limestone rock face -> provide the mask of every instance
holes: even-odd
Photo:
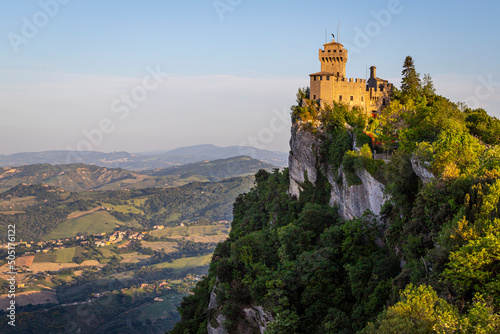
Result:
[[[236,324],[238,334],[253,334],[257,332],[263,334],[267,328],[267,325],[274,320],[271,313],[267,311],[261,306],[252,305],[242,308],[245,315],[244,319]],[[210,319],[215,319],[208,323],[207,328],[208,334],[228,334],[228,332],[224,326],[224,322],[226,321],[226,317],[219,313],[216,292],[217,281],[212,290],[210,296],[210,300],[208,308],[213,315]]]
[[[381,208],[386,199],[384,195],[384,185],[376,180],[365,170],[355,172],[362,182],[362,185],[347,186],[347,180],[343,172],[341,167],[339,173],[343,181],[341,187],[336,183],[333,173],[329,172],[327,175],[331,188],[330,206],[339,205],[339,213],[343,219],[351,219],[355,217],[360,217],[366,210],[370,210],[376,215],[380,214]]]
[[[337,172],[332,171],[330,166],[320,164],[318,160],[320,146],[322,145],[322,140],[310,130],[304,128],[304,125],[299,122],[295,122],[292,126],[292,132],[290,142],[291,151],[289,157],[289,175],[290,181],[289,194],[298,198],[305,182],[305,174],[312,184],[316,184],[319,168],[327,171],[327,177],[331,187],[330,206],[338,205],[340,209],[339,212],[342,218],[349,219],[356,217],[360,217],[366,210],[371,210],[376,216],[380,214],[381,208],[386,199],[384,195],[384,185],[375,179],[365,170],[357,171],[356,174],[362,180],[362,185],[348,186],[346,178],[341,167],[337,174],[343,181],[341,186],[337,185],[336,179]]]
[[[317,179],[317,154],[322,141],[310,131],[305,130],[303,125],[300,123],[294,123],[292,126],[290,144],[291,150],[289,156],[289,166],[290,182],[289,191],[290,195],[298,198],[303,185],[305,181],[305,175],[307,175],[307,179],[313,184],[315,184]]]
[[[433,180],[435,177],[432,172],[429,171],[426,167],[426,162],[422,163],[416,156],[412,156],[411,161],[412,167],[415,173],[422,181],[425,184]]]
[[[208,322],[207,329],[208,334],[228,334],[228,333],[224,327],[223,324],[226,319],[222,314],[218,314],[216,321],[218,325],[218,327],[212,327],[210,323],[209,324]]]
[[[261,334],[264,334],[267,328],[267,325],[271,322],[275,320],[270,313],[266,311],[263,307],[259,306],[252,306],[243,309],[246,316],[245,317],[246,322],[252,324],[252,327],[258,329]],[[253,332],[248,332],[250,334]]]
[[[224,327],[224,323],[226,319],[222,314],[218,314],[215,318],[215,323],[216,321],[215,327],[209,322],[211,321],[208,322],[207,329],[208,334],[227,334],[227,330]],[[218,307],[216,291],[217,281],[213,288],[210,295],[210,299],[208,309],[213,312],[217,312],[217,307]]]

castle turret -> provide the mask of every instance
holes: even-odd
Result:
[[[348,57],[348,52],[344,48],[342,44],[338,43],[333,39],[333,41],[324,45],[324,48],[319,50],[319,59],[321,63],[321,71],[331,73],[335,76],[340,77],[345,77],[346,72],[346,64]]]

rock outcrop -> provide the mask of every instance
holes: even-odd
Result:
[[[331,189],[330,206],[338,205],[341,218],[348,219],[361,216],[367,210],[371,210],[376,216],[380,214],[381,208],[386,199],[384,195],[384,185],[375,179],[365,170],[355,172],[362,182],[361,185],[348,186],[346,178],[341,166],[338,171],[332,171],[330,166],[322,164],[318,161],[319,151],[322,141],[317,133],[321,133],[322,128],[316,128],[316,132],[305,128],[303,124],[299,122],[295,122],[292,126],[292,130],[290,142],[291,151],[289,158],[289,175],[290,179],[289,194],[297,198],[299,197],[306,179],[314,185],[317,181],[318,175],[318,170],[326,170]],[[337,184],[336,179],[340,178],[343,180],[342,185]]]
[[[433,173],[431,172],[426,168],[429,164],[430,163],[426,161],[422,163],[415,155],[411,159],[411,164],[414,171],[417,176],[421,179],[424,184],[426,184],[433,180],[435,177]]]
[[[274,320],[272,314],[264,309],[262,306],[257,306],[251,305],[243,308],[242,312],[246,315],[242,320],[235,325],[237,328],[237,333],[242,334],[253,334],[257,332],[263,334],[266,330],[268,324]],[[207,326],[207,330],[208,334],[229,334],[225,326],[226,317],[219,312],[218,307],[216,291],[217,282],[211,291],[209,305],[208,307],[209,311],[212,315]]]
[[[347,181],[341,167],[339,173],[343,180],[341,187],[336,183],[333,173],[329,172],[327,176],[331,187],[331,191],[330,206],[339,205],[339,213],[342,218],[347,219],[351,219],[355,217],[360,217],[368,209],[376,215],[380,214],[381,208],[386,199],[384,195],[384,185],[376,180],[365,170],[357,171],[356,174],[363,183],[360,185],[347,186]]]
[[[293,123],[291,132],[289,162],[290,184],[289,193],[293,196],[298,198],[306,177],[313,184],[315,184],[317,179],[317,171],[318,163],[317,159],[318,155],[318,151],[322,144],[322,141],[310,131],[305,130],[301,123]]]

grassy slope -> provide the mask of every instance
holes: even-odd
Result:
[[[106,233],[112,232],[115,229],[116,225],[123,225],[123,222],[118,221],[117,219],[107,212],[100,211],[91,214],[72,219],[67,220],[60,224],[48,234],[43,237],[43,240],[48,240],[71,237],[75,237],[79,233],[91,234]]]
[[[158,268],[170,268],[174,269],[174,272],[180,272],[184,270],[207,265],[210,263],[212,255],[204,255],[206,256],[192,257],[188,257],[175,260],[172,262],[165,262],[153,265]]]
[[[57,252],[57,256],[55,262],[58,263],[67,263],[72,262],[72,260],[75,255],[75,253],[76,247],[70,247],[72,248],[59,249]]]

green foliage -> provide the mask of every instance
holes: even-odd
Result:
[[[478,292],[493,297],[496,305],[500,305],[500,278],[497,273],[500,269],[500,264],[497,262],[500,257],[500,238],[496,235],[489,234],[484,237],[472,240],[457,251],[451,253],[449,262],[442,275],[445,280],[451,283],[463,294],[467,295],[467,293]],[[495,223],[497,229],[500,228],[500,220],[496,218]]]
[[[362,333],[366,334],[417,333],[497,333],[500,328],[500,316],[494,313],[492,307],[485,302],[481,295],[476,295],[472,306],[466,315],[460,315],[457,308],[438,296],[432,287],[425,285],[416,286],[409,284],[401,293],[401,301],[390,307],[382,313],[375,323],[369,323]]]
[[[250,303],[263,306],[274,314],[275,321],[267,329],[273,333],[299,333],[360,330],[366,321],[375,317],[383,308],[385,301],[391,293],[391,279],[399,273],[398,259],[390,254],[389,249],[376,244],[383,233],[374,216],[368,213],[358,220],[342,222],[336,208],[331,208],[319,197],[310,196],[308,204],[290,199],[286,193],[288,186],[288,173],[273,173],[261,172],[256,175],[256,186],[248,193],[239,197],[235,204],[233,227],[230,239],[218,246],[214,254],[209,277],[221,290],[216,293],[220,298],[219,311],[231,319],[226,325],[229,331],[234,330],[241,321],[241,306]]]
[[[465,119],[467,127],[472,135],[476,136],[481,139],[484,143],[492,145],[500,145],[500,120],[494,117],[488,115],[484,109],[473,109],[468,108],[464,112],[467,118]]]
[[[328,157],[328,163],[332,166],[333,170],[338,170],[338,169],[342,163],[345,153],[351,149],[352,145],[352,140],[346,128],[339,128],[330,132],[330,134],[325,141],[324,145],[326,153],[325,151],[324,155]]]
[[[343,170],[346,177],[348,186],[359,185],[363,182],[356,173],[358,171],[365,170],[369,172],[373,177],[383,183],[385,183],[385,179],[383,175],[383,170],[385,167],[385,163],[381,160],[373,160],[370,148],[366,143],[359,152],[349,151],[346,152],[343,157],[342,164]]]
[[[443,178],[456,178],[462,175],[475,175],[479,169],[480,162],[479,158],[483,153],[485,149],[483,145],[476,139],[466,132],[454,130],[444,130],[439,135],[433,146],[433,157],[431,165],[431,169],[435,175],[442,175]]]
[[[363,184],[361,180],[356,174],[356,170],[360,170],[362,167],[362,161],[360,156],[355,152],[351,151],[347,151],[344,156],[342,162],[343,170],[345,174],[347,181],[347,186],[351,186]]]

